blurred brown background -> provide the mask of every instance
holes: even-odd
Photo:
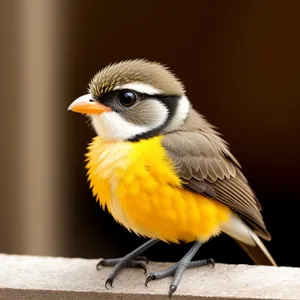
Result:
[[[102,212],[92,197],[85,177],[84,160],[87,145],[94,134],[82,116],[67,111],[68,105],[77,97],[85,93],[90,77],[108,63],[131,58],[144,58],[160,61],[170,66],[185,83],[191,100],[196,108],[218,127],[240,161],[247,176],[263,206],[263,216],[273,239],[267,246],[279,265],[300,266],[299,225],[300,199],[299,195],[300,143],[300,46],[299,41],[300,19],[300,1],[164,1],[154,0],[150,1],[18,0],[1,0],[0,7],[1,71],[0,75],[1,101],[1,131],[0,164],[1,193],[0,204],[0,252],[24,254],[94,257],[108,257],[124,255],[144,241],[114,222],[111,216]],[[210,241],[198,252],[197,257],[214,257],[218,262],[235,263],[252,263],[230,238],[222,236]],[[174,261],[180,258],[189,245],[173,246],[161,244],[146,252],[151,259]]]

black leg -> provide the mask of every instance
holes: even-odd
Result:
[[[207,259],[196,261],[191,262],[192,259],[197,252],[200,247],[201,247],[202,243],[198,242],[196,242],[191,248],[183,257],[179,262],[170,267],[165,270],[158,272],[149,273],[146,278],[145,285],[147,286],[148,282],[152,280],[164,278],[169,276],[173,276],[174,277],[172,282],[169,288],[169,296],[171,297],[172,295],[176,290],[179,284],[185,269],[188,268],[196,267],[211,264],[214,266],[214,261],[211,259]]]
[[[117,275],[122,269],[126,267],[141,268],[145,270],[146,273],[146,268],[145,264],[140,261],[144,261],[148,262],[147,258],[139,255],[141,254],[149,248],[158,242],[158,240],[152,239],[151,239],[133,251],[122,258],[110,259],[101,259],[97,265],[97,269],[99,269],[99,266],[114,266],[114,268],[108,277],[106,281],[105,286],[107,288],[109,284],[112,288],[113,286],[113,281]]]

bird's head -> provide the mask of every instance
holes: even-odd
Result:
[[[131,141],[149,138],[178,129],[184,122],[188,115],[190,107],[190,103],[185,95],[184,87],[174,74],[161,64],[144,60],[129,60],[110,65],[101,70],[94,76],[89,85],[89,93],[76,99],[69,107],[69,110],[84,114],[91,118],[92,124],[95,130],[99,136],[106,140],[115,141],[127,140]]]

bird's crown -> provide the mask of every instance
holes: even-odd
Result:
[[[151,62],[144,59],[137,59],[133,60],[129,60],[123,61],[109,65],[98,72],[92,79],[89,85],[89,90],[91,94],[100,97],[109,92],[125,85],[132,84],[137,84],[148,85],[152,87],[163,94],[176,95],[180,96],[184,94],[184,86],[174,74],[165,66],[156,62]]]

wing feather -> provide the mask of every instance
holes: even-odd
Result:
[[[240,165],[229,151],[226,144],[212,130],[212,138],[198,130],[182,130],[166,134],[163,140],[163,144],[174,164],[179,175],[185,182],[184,187],[192,191],[215,199],[225,204],[238,214],[249,224],[253,227],[257,234],[270,241],[270,235],[267,231],[260,212],[261,206],[243,174],[240,169]]]

